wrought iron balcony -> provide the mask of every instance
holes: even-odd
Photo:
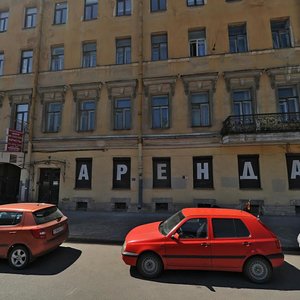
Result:
[[[282,132],[293,132],[300,131],[300,113],[298,112],[296,113],[281,113],[259,114],[252,115],[234,116],[229,116],[223,123],[223,127],[221,131],[221,135],[223,136],[235,134],[269,133]]]

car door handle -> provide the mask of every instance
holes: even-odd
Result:
[[[211,245],[208,243],[201,243],[200,245],[204,247],[209,247]]]
[[[251,244],[250,242],[243,242],[242,244],[245,246],[249,247]]]
[[[9,234],[16,234],[16,231],[10,231]]]

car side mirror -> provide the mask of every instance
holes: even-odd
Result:
[[[177,232],[170,237],[174,240],[179,240],[180,238],[179,234]]]

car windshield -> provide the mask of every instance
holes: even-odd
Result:
[[[159,229],[159,230],[163,235],[167,235],[179,222],[185,218],[185,217],[182,212],[183,211],[180,211],[178,212],[160,224]]]
[[[59,209],[57,207],[53,206],[54,207],[51,207],[39,210],[33,213],[35,220],[37,225],[46,223],[63,217],[63,215]]]

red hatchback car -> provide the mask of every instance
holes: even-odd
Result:
[[[0,257],[8,259],[10,266],[16,269],[23,269],[35,258],[55,249],[67,239],[69,231],[68,228],[68,220],[55,205],[42,203],[15,203],[11,204],[0,205]]]
[[[284,262],[284,257],[279,240],[259,219],[244,211],[229,209],[207,208],[187,208],[178,212],[163,222],[157,222],[139,226],[130,231],[126,237],[122,250],[122,257],[125,263],[132,266],[136,266],[142,276],[152,278],[156,277],[164,270],[171,269],[232,271],[243,272],[252,281],[258,283],[267,282],[271,277],[273,268],[281,266]]]

